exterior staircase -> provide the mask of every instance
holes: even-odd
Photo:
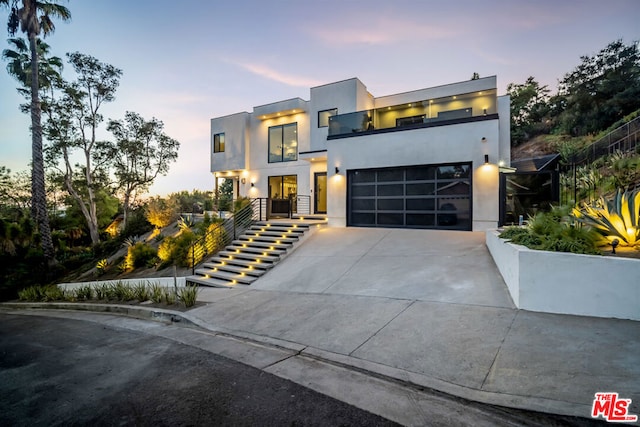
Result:
[[[327,221],[314,218],[294,219],[272,220],[264,222],[258,222],[253,225],[229,245],[194,270],[195,274],[186,278],[187,283],[216,287],[234,287],[238,285],[249,285],[272,268],[316,229]]]

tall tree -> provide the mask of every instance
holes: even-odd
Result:
[[[523,84],[510,83],[507,87],[507,92],[510,96],[510,101],[511,139],[513,145],[517,145],[529,139],[535,133],[536,125],[542,121],[545,115],[549,113],[549,90],[547,86],[542,86],[536,81],[534,77],[530,76]]]
[[[640,51],[638,43],[624,44],[621,39],[613,42],[593,56],[581,56],[582,63],[571,72],[566,74],[559,84],[559,93],[565,100],[565,108],[561,118],[563,131],[576,135],[584,135],[596,132],[606,128],[630,113],[640,108]]]
[[[37,41],[38,36],[42,33],[45,37],[56,29],[52,18],[57,18],[66,21],[71,17],[69,10],[60,4],[46,0],[22,0],[20,8],[17,0],[0,0],[0,5],[10,7],[8,30],[12,37],[19,29],[28,36],[31,55],[31,76],[39,76]],[[31,115],[32,149],[32,214],[40,232],[43,252],[46,260],[50,263],[55,259],[55,255],[47,210],[41,122],[41,108],[39,96],[39,82],[37,78],[31,78],[31,104],[30,111]]]
[[[62,162],[62,172],[65,188],[77,203],[86,220],[92,245],[100,242],[96,195],[96,191],[103,186],[97,181],[97,177],[108,174],[105,171],[111,161],[110,156],[110,143],[97,138],[97,130],[103,119],[100,110],[103,104],[114,100],[122,71],[114,66],[101,62],[94,57],[76,52],[66,55],[76,74],[76,79],[73,83],[62,82],[62,97],[52,101],[45,128],[50,144],[47,150],[48,159],[52,166]],[[77,149],[80,153],[83,162],[77,165],[72,163],[73,154]],[[83,192],[78,188],[76,177],[79,173],[84,177]]]
[[[116,141],[109,156],[113,162],[118,189],[123,193],[124,217],[123,222],[126,227],[132,198],[140,192],[146,191],[158,175],[166,175],[169,169],[170,164],[177,159],[180,143],[163,133],[164,123],[154,118],[147,121],[136,112],[126,112],[124,120],[111,120],[107,128],[114,136]]]
[[[22,87],[18,87],[18,92],[25,96],[25,98],[30,99],[31,87],[31,57],[28,42],[21,38],[9,38],[8,43],[13,47],[2,51],[2,57],[7,63],[6,67],[8,74],[14,77],[21,83]],[[63,67],[63,60],[59,57],[50,55],[50,46],[42,40],[37,39],[38,63],[39,80],[38,84],[40,92],[41,104],[45,104],[42,98],[46,98],[46,93],[54,89],[56,84],[61,78],[61,74]],[[30,112],[30,104],[20,106],[24,113]]]

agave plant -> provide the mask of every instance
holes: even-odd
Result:
[[[191,231],[191,230],[195,224],[195,222],[192,217],[186,216],[188,217],[180,217],[180,219],[178,222],[178,227],[180,231]]]
[[[612,200],[607,200],[600,198],[596,204],[592,205],[583,204],[581,208],[575,208],[573,212],[575,217],[584,224],[591,226],[599,232],[603,237],[606,243],[610,243],[617,239],[620,246],[634,246],[640,244],[640,190],[630,191],[624,191],[618,190]]]

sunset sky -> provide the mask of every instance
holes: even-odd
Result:
[[[509,82],[523,83],[529,75],[555,90],[558,79],[580,64],[580,56],[594,54],[617,38],[629,43],[640,40],[640,0],[487,0],[483,1],[377,0],[254,1],[200,0],[72,0],[65,4],[73,14],[71,23],[57,23],[56,33],[46,39],[55,56],[78,50],[124,70],[115,101],[102,109],[105,119],[122,119],[126,111],[135,111],[147,118],[155,117],[165,122],[165,133],[181,142],[178,162],[172,166],[169,176],[158,179],[150,193],[163,195],[180,190],[211,189],[214,181],[209,171],[209,119],[251,109],[255,106],[295,97],[309,99],[309,87],[358,76],[375,97],[466,80],[475,72],[482,76],[498,75],[499,95],[505,93]],[[17,83],[4,72],[5,62],[0,77],[0,164],[16,171],[27,170],[31,155],[29,117],[17,109],[22,100],[15,90]],[[8,37],[3,23],[0,32],[4,40]],[[111,136],[102,125],[102,138]],[[6,21],[6,8],[0,14]],[[2,49],[9,47],[3,40]]]

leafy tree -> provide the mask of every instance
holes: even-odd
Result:
[[[100,62],[96,58],[76,52],[67,55],[69,62],[75,70],[77,77],[73,83],[61,82],[62,97],[52,100],[45,129],[51,143],[47,150],[49,164],[56,165],[61,161],[64,169],[60,170],[64,180],[65,188],[74,199],[84,215],[93,246],[100,242],[96,200],[97,176],[108,175],[107,169],[110,161],[111,144],[97,139],[96,132],[104,117],[99,112],[103,104],[114,100],[122,71],[111,65]],[[86,194],[80,192],[74,178],[78,174],[82,174]],[[72,155],[76,150],[80,151],[83,161],[81,165],[72,164]]]
[[[27,172],[22,172],[12,173],[11,170],[4,166],[0,166],[0,211],[7,217],[14,217],[17,212],[29,210],[31,202],[30,179]]]
[[[540,131],[538,124],[542,123],[550,111],[549,98],[549,90],[547,86],[542,86],[536,81],[534,77],[530,76],[525,83],[521,84],[510,83],[507,87],[507,92],[510,96],[511,102],[511,139],[513,145],[517,145],[531,138],[536,131]]]
[[[98,227],[102,229],[111,223],[114,216],[118,211],[119,207],[119,199],[111,194],[105,186],[94,191],[95,197]],[[86,221],[80,207],[75,199],[70,197],[65,215],[69,226],[81,227],[86,230]],[[79,186],[78,189],[85,198],[86,190]]]
[[[584,135],[597,132],[607,127],[640,107],[640,52],[637,42],[626,45],[620,39],[611,43],[594,56],[581,56],[582,63],[571,72],[565,75],[559,85],[559,95],[564,99],[565,107],[561,117],[561,131],[575,135]]]
[[[135,112],[127,112],[123,121],[117,120],[110,120],[107,129],[114,134],[116,141],[110,151],[109,157],[113,160],[118,189],[124,194],[124,225],[128,223],[128,215],[132,198],[140,192],[146,191],[158,175],[164,175],[168,172],[170,163],[176,160],[178,155],[179,142],[167,136],[163,131],[164,123],[154,118],[148,121]]]
[[[175,202],[170,199],[166,199],[157,197],[149,200],[147,207],[147,220],[158,229],[163,228],[169,225],[178,218],[178,207]]]
[[[231,210],[231,203],[233,199],[233,185],[234,183],[233,179],[224,179],[222,184],[218,188],[218,194],[216,195],[218,207],[218,211],[227,211]]]
[[[207,207],[210,207],[212,198],[212,192],[196,190],[194,189],[192,192],[184,191],[172,193],[168,196],[177,206],[179,211],[184,213],[189,212],[200,212]]]
[[[22,0],[20,8],[17,0],[0,0],[0,6],[10,6],[8,25],[9,35],[14,36],[19,29],[28,36],[31,58],[31,76],[39,76],[37,38],[42,33],[45,37],[54,31],[55,27],[52,18],[58,18],[66,21],[70,19],[70,11],[65,7],[50,0]],[[31,102],[30,110],[31,116],[32,150],[32,202],[31,206],[32,216],[37,224],[41,237],[41,243],[45,259],[49,262],[53,261],[55,256],[47,210],[41,121],[41,108],[39,96],[39,79],[33,77],[30,82]]]

